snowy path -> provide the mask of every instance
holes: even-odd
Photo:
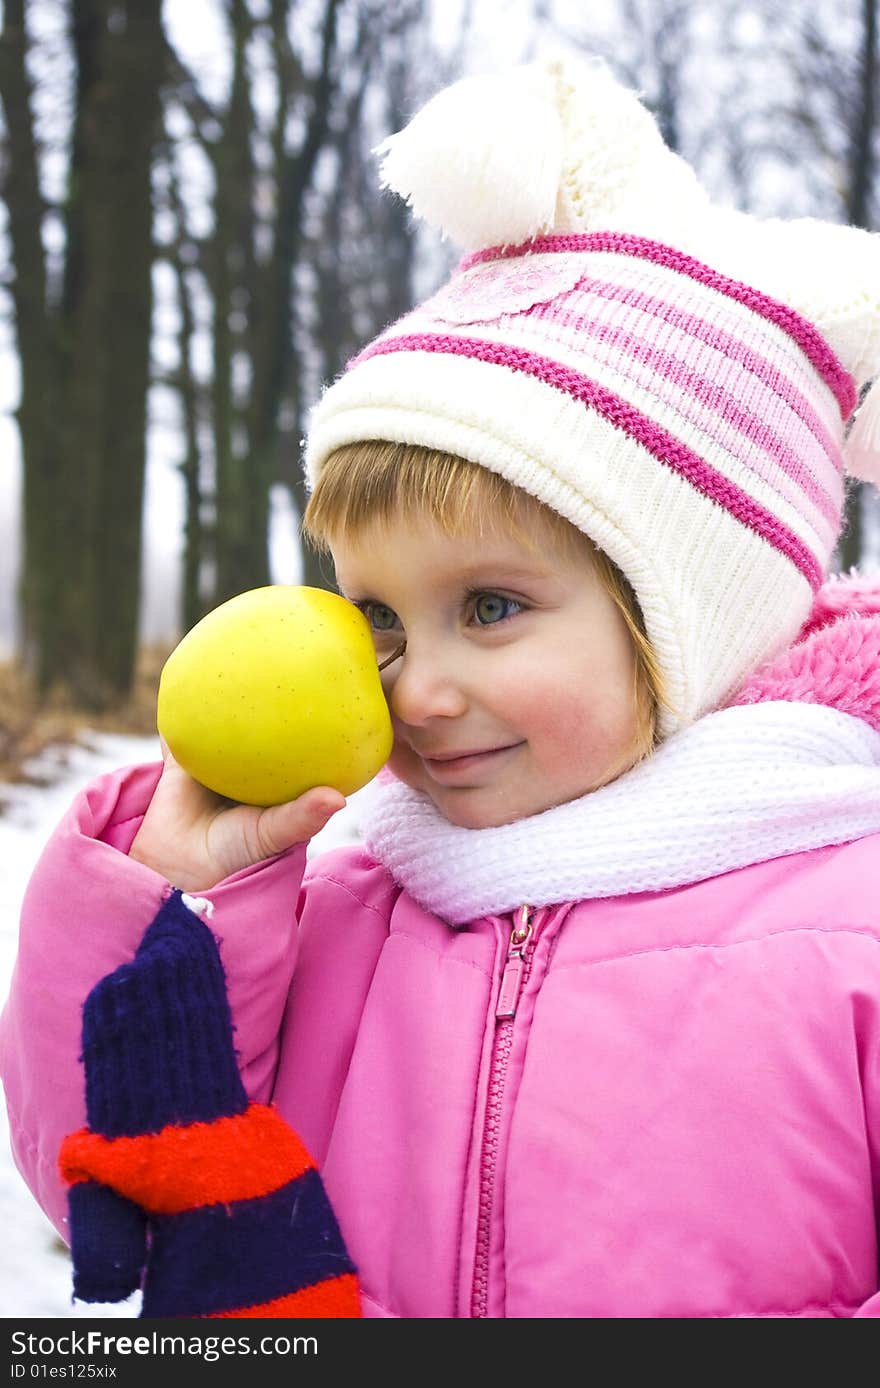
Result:
[[[0,816],[0,1003],[6,999],[17,946],[19,907],[29,876],[45,842],[76,792],[96,775],[122,765],[158,757],[158,741],[154,738],[93,734],[84,745],[52,752],[31,767],[46,773],[52,784],[44,787],[0,785],[0,798],[7,806]],[[135,1299],[120,1306],[98,1307],[72,1303],[69,1259],[52,1226],[37,1205],[15,1167],[10,1149],[5,1104],[0,1106],[0,1318],[20,1317],[135,1316],[138,1309]],[[310,845],[310,853],[357,839],[357,794]]]

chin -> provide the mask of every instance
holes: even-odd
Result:
[[[538,815],[584,797],[600,789],[618,776],[625,774],[628,767],[614,776],[567,791],[560,791],[555,795],[550,795],[543,801],[515,805],[483,802],[468,803],[464,795],[456,802],[443,802],[423,785],[417,787],[429,795],[438,810],[448,822],[462,828],[477,829],[499,827]]]
[[[457,827],[476,830],[504,826],[538,813],[539,809],[525,808],[519,809],[497,805],[454,803],[440,802],[433,794],[431,798],[435,806],[447,821]]]
[[[450,824],[466,829],[477,830],[498,827],[504,824],[513,822],[521,816],[512,815],[507,817],[499,816],[462,813],[450,813],[445,807],[437,806],[440,811]]]

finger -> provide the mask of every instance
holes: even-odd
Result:
[[[331,817],[346,806],[345,797],[332,787],[315,787],[294,801],[264,809],[260,815],[258,830],[261,848],[266,856],[271,856],[285,850],[295,844],[308,841],[325,826]]]
[[[165,770],[169,771],[173,770],[187,776],[190,779],[195,780],[184,769],[176,759],[165,739],[160,736],[160,748]],[[201,785],[198,781],[194,783]]]

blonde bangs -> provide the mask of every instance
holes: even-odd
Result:
[[[439,450],[413,445],[368,441],[344,446],[329,454],[301,521],[303,535],[318,553],[329,553],[334,539],[351,540],[367,525],[390,521],[394,516],[430,518],[446,533],[457,537],[469,533],[482,536],[493,530],[503,530],[535,552],[550,535],[566,547],[592,545],[585,536],[561,516],[487,468]]]

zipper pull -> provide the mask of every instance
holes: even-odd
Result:
[[[532,933],[531,912],[529,906],[523,906],[521,910],[520,923],[512,929],[495,1016],[498,1021],[512,1019],[515,1015],[522,984],[525,965],[524,951]]]

